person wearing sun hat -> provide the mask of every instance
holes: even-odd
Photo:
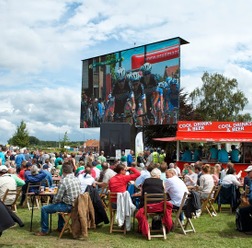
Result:
[[[250,191],[248,197],[250,205],[252,205],[252,182],[251,184],[252,180],[252,165],[250,165],[243,171],[247,172],[247,176],[244,179],[244,189],[245,191],[245,187],[248,185],[250,187]]]
[[[244,191],[247,184],[249,187],[251,185],[252,175],[252,165],[250,165],[243,171],[247,172],[247,175],[244,179]]]
[[[8,169],[5,165],[1,165],[0,168],[0,199],[2,199],[7,189],[12,190],[16,190],[17,187],[15,179],[11,177],[12,176],[8,173]],[[15,199],[15,195],[8,195],[4,203],[6,205],[11,205]]]

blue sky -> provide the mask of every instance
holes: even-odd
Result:
[[[218,1],[214,0],[209,1],[191,0],[170,1],[156,0],[154,6],[151,0],[142,1],[136,0],[119,1],[111,0],[85,0],[81,1],[59,0],[45,0],[41,1],[25,0],[21,1],[13,0],[0,0],[0,105],[0,144],[6,144],[8,139],[13,135],[22,119],[26,122],[29,133],[42,140],[59,140],[67,130],[70,140],[82,140],[94,138],[99,138],[99,129],[79,129],[81,79],[81,60],[95,56],[125,49],[170,38],[181,37],[191,43],[181,47],[181,85],[188,93],[201,84],[201,77],[205,71],[212,73],[220,73],[230,78],[237,78],[240,88],[250,100],[244,112],[251,112],[252,106],[251,88],[252,76],[251,58],[252,54],[252,37],[249,30],[249,25],[252,21],[251,9],[252,0],[231,1],[227,0]]]

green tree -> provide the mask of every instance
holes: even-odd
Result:
[[[63,138],[60,140],[60,144],[62,149],[60,150],[64,151],[67,150],[63,147],[66,146],[67,146],[69,142],[69,139],[67,131],[64,133],[64,134]]]
[[[212,120],[217,121],[251,121],[252,118],[250,114],[242,114],[240,113],[244,108],[248,102],[248,100],[242,91],[238,89],[238,83],[236,79],[231,79],[227,78],[220,74],[216,73],[211,75],[207,72],[205,72],[202,77],[203,84],[201,88],[196,88],[189,96],[195,109],[195,113],[199,118],[199,119],[208,121]]]
[[[8,140],[8,143],[15,146],[23,147],[27,147],[29,144],[29,134],[26,128],[26,123],[22,120],[19,126],[17,126],[17,129],[13,136],[13,137]]]
[[[29,136],[29,144],[32,145],[39,145],[40,144],[40,140],[34,136]]]

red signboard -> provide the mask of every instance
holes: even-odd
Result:
[[[176,58],[180,57],[179,56],[179,45],[175,45],[177,46],[172,46],[167,48],[154,51],[146,53],[146,55],[143,54],[133,55],[131,59],[132,63],[132,69],[137,69],[141,67],[145,62],[148,62],[152,64],[154,63],[158,63],[164,61]]]
[[[252,132],[252,122],[216,122],[206,121],[202,122],[192,121],[179,121],[178,124],[178,132],[224,132],[239,133],[243,133]]]

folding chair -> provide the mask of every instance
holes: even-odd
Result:
[[[229,184],[223,184],[219,192],[219,194],[217,198],[218,208],[218,212],[221,212],[223,209],[222,205],[229,204],[229,212],[231,213],[235,212],[236,209],[240,203],[240,194],[239,189],[235,186],[237,185]]]
[[[72,232],[71,225],[71,212],[57,212],[57,214],[61,216],[64,220],[64,225],[59,235],[58,239],[60,239],[65,231],[69,231],[70,233]]]
[[[36,195],[36,193],[39,193],[40,191],[41,183],[33,183],[29,182],[27,186],[26,195],[26,199],[25,201],[29,210],[32,210],[30,209],[35,208],[40,209],[40,196]],[[32,202],[32,197],[35,197],[34,201],[36,202]],[[36,203],[36,206],[34,206],[34,203]],[[35,196],[34,195],[35,192]]]
[[[117,223],[115,223],[115,220],[117,208],[117,194],[116,192],[112,192],[108,191],[108,204],[110,216],[110,233],[115,232],[123,232],[124,236],[126,233],[126,226],[124,221],[124,225],[122,227],[118,227]]]
[[[151,240],[151,238],[159,238],[161,237],[165,239],[167,238],[166,235],[166,228],[162,221],[163,216],[164,217],[166,210],[166,201],[167,197],[166,193],[145,193],[144,196],[144,212],[145,216],[148,221],[148,240]],[[163,202],[163,207],[162,211],[158,212],[155,212],[151,211],[151,204],[155,203],[159,203],[157,202]],[[152,222],[157,215],[160,220],[160,228],[154,229],[152,224],[149,223],[149,217],[152,217]],[[159,233],[162,232],[162,234]]]
[[[175,229],[178,225],[178,223],[182,231],[185,235],[189,232],[196,232],[192,222],[191,219],[192,218],[187,217],[184,224],[182,221],[181,219],[180,221],[180,215],[185,212],[187,207],[189,207],[191,197],[189,193],[185,192],[183,197],[181,203],[180,207],[178,209],[174,209],[172,210],[176,213],[174,225]]]
[[[106,210],[108,206],[107,199],[108,201],[108,186],[106,183],[106,185],[102,187],[100,192],[99,195],[101,199],[103,205]]]
[[[202,212],[207,211],[211,217],[218,215],[215,209],[213,204],[214,204],[216,200],[218,195],[221,188],[221,185],[217,185],[219,186],[213,186],[213,187],[207,198],[207,199],[202,200],[202,209],[201,207]]]
[[[8,197],[12,197],[13,198],[13,202],[10,204],[6,204],[6,206],[10,207],[13,212],[17,212],[17,207],[16,203],[21,193],[22,189],[21,187],[14,190],[7,189],[3,197],[2,201],[5,203],[5,202]]]

